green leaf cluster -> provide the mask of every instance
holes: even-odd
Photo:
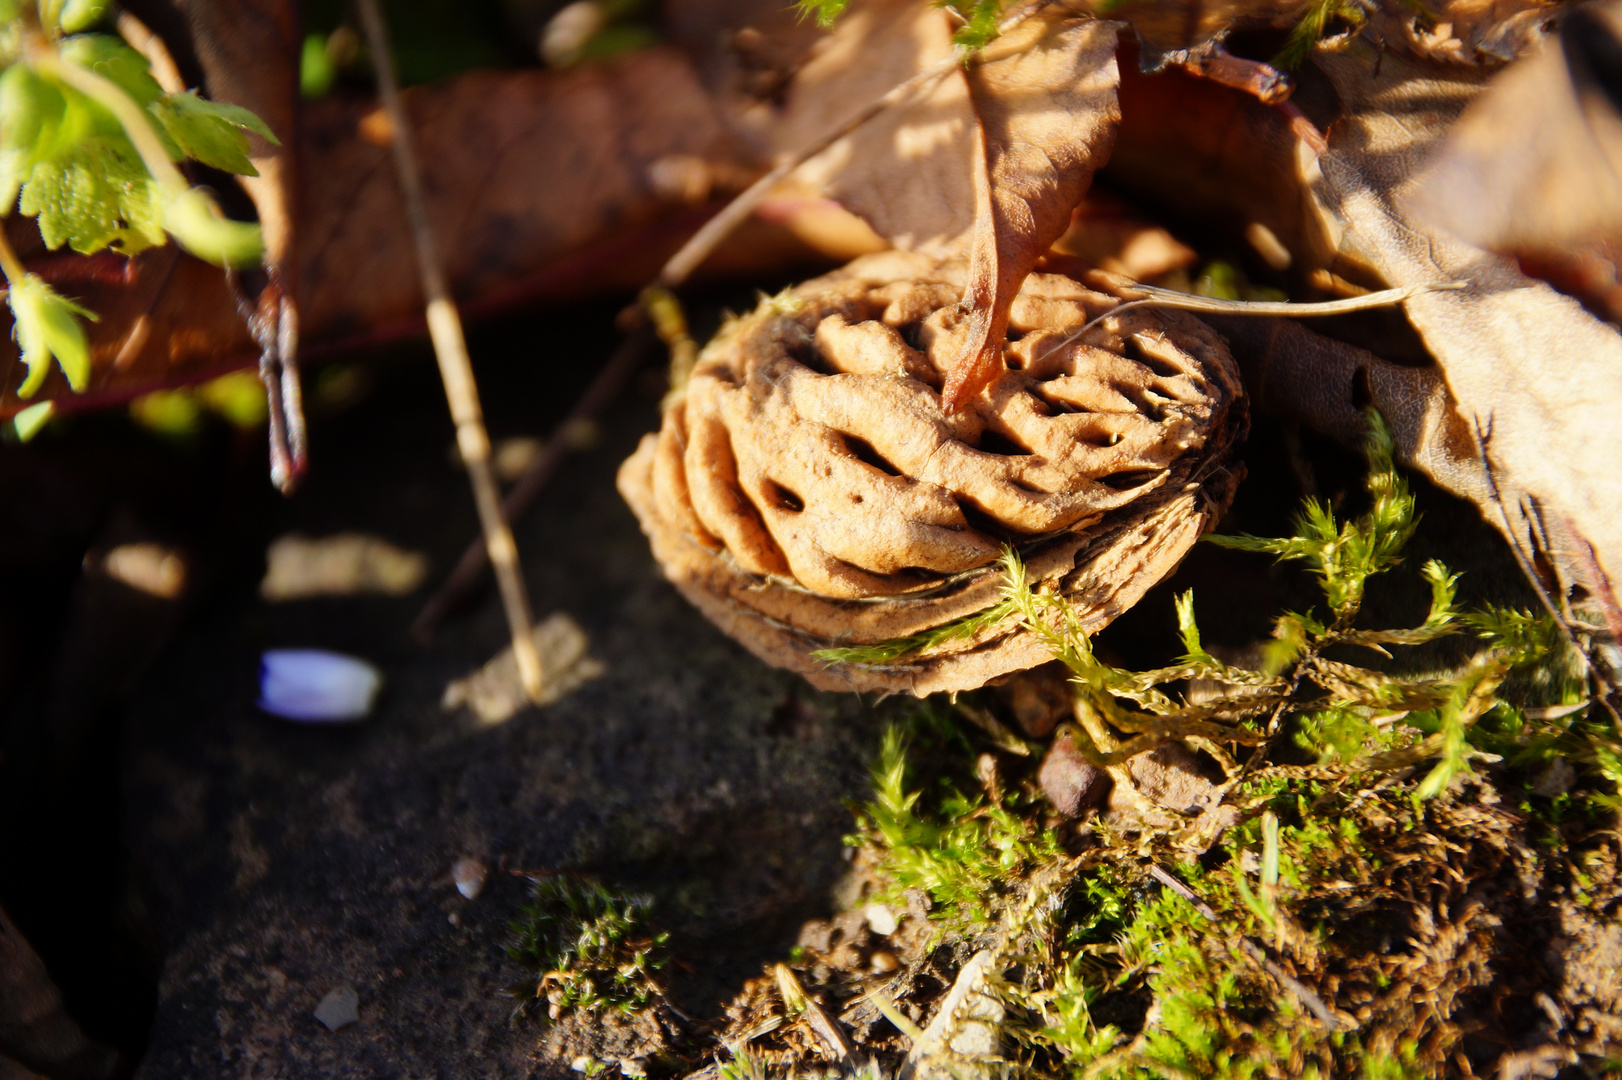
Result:
[[[42,237],[51,249],[67,244],[85,255],[110,247],[130,255],[163,242],[169,203],[182,193],[167,190],[150,172],[120,121],[102,104],[22,59],[16,59],[0,73],[0,201],[38,219]],[[60,60],[108,79],[149,115],[169,157],[176,162],[190,159],[227,172],[256,176],[248,157],[247,131],[276,142],[271,130],[247,109],[200,99],[193,91],[165,94],[148,72],[147,60],[117,38],[106,34],[76,34],[56,45]]]
[[[517,992],[521,1001],[546,999],[552,1019],[573,1008],[593,1013],[612,1008],[627,1014],[646,1008],[660,992],[653,978],[665,963],[668,934],[651,929],[651,900],[642,896],[616,894],[592,879],[561,874],[533,879],[531,900],[511,927],[517,939],[508,951],[510,958],[536,972],[539,979],[531,994],[527,985]]]
[[[149,72],[147,60],[117,37],[91,31],[105,17],[105,0],[12,0],[0,10],[0,218],[15,209],[36,219],[43,242],[53,250],[65,244],[84,255],[111,248],[129,256],[162,243],[170,233],[195,254],[227,266],[252,265],[263,254],[259,226],[225,220],[211,197],[188,184],[172,164],[190,159],[228,172],[253,175],[246,132],[277,141],[266,125],[246,109],[202,100],[193,92],[165,93]],[[25,399],[37,391],[55,358],[75,391],[84,389],[89,375],[88,343],[76,317],[95,318],[90,312],[53,292],[40,278],[26,272],[0,236],[0,263],[8,282],[14,330],[28,374],[17,393]]]
[[[75,391],[82,390],[88,380],[90,363],[87,340],[76,317],[95,319],[94,314],[57,294],[35,274],[26,274],[11,284],[8,300],[14,314],[13,332],[19,345],[21,358],[29,372],[16,393],[26,400],[35,393],[47,374],[53,357],[61,367]]]

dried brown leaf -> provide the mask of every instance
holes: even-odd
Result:
[[[1347,108],[1313,190],[1329,220],[1342,231],[1342,248],[1355,248],[1389,283],[1399,286],[1459,280],[1471,283],[1466,290],[1423,294],[1407,302],[1408,317],[1439,364],[1465,423],[1476,435],[1496,495],[1483,510],[1523,552],[1546,551],[1560,571],[1559,593],[1579,582],[1602,605],[1622,573],[1622,472],[1615,469],[1615,418],[1622,409],[1622,336],[1566,296],[1520,273],[1514,264],[1414,218],[1401,199],[1440,138],[1480,89],[1480,77],[1460,69],[1429,66],[1358,47],[1319,60]]]
[[[898,247],[941,257],[956,250],[974,225],[973,162],[967,145],[975,125],[967,84],[955,74],[920,89],[908,102],[879,114],[797,169],[793,179],[840,202]],[[917,0],[877,0],[854,6],[819,44],[794,78],[781,110],[761,110],[741,117],[782,158],[817,142],[827,131],[912,76],[952,56],[952,26],[943,12]]]
[[[971,245],[970,277],[963,302],[971,308],[966,332],[942,393],[946,410],[954,413],[985,388],[1000,372],[1009,306],[1041,256],[1068,228],[1071,212],[1085,194],[1094,172],[1108,157],[1120,115],[1117,93],[1119,78],[1115,57],[1118,26],[1112,23],[1032,20],[995,42],[966,73],[977,118],[974,177],[976,218]]]
[[[1562,10],[1559,4],[1534,0],[1387,0],[1369,7],[1365,38],[1420,59],[1469,66],[1494,67],[1515,59],[1536,45]]]
[[[1614,3],[1567,12],[1559,37],[1498,77],[1453,127],[1411,200],[1411,212],[1479,247],[1510,253],[1557,250],[1622,236],[1622,119],[1602,83],[1606,52],[1622,49],[1622,5]]]
[[[958,331],[960,356],[948,378],[946,400],[954,411],[987,385],[997,372],[1009,304],[1041,256],[1064,232],[1097,167],[1107,158],[1118,118],[1116,53],[1118,26],[1060,10],[1031,17],[994,42],[970,63],[843,138],[796,173],[797,179],[838,199],[900,248],[944,255],[970,250],[973,270],[962,300],[971,317]],[[796,78],[782,114],[773,118],[771,138],[784,155],[811,143],[843,115],[852,114],[902,81],[952,55],[952,27],[944,11],[909,0],[881,0],[855,9],[823,43]]]

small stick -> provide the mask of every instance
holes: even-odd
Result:
[[[656,279],[657,284],[671,290],[681,285],[727,236],[747,218],[773,188],[797,168],[882,112],[902,102],[927,85],[942,78],[961,65],[969,53],[963,46],[955,46],[950,55],[897,85],[782,162],[737,196],[695,233],[665,265]],[[1047,5],[1050,0],[1039,0],[1004,20],[998,27],[999,36],[1010,31]]]
[[[1078,339],[1105,320],[1135,308],[1156,307],[1238,316],[1307,317],[1336,315],[1393,306],[1419,294],[1436,291],[1452,291],[1468,287],[1468,282],[1452,281],[1384,290],[1332,301],[1312,302],[1241,301],[1206,297],[1153,286],[1134,284],[1122,286],[1125,291],[1149,294],[1142,298],[1125,301],[1089,321],[1082,327],[1048,349],[1049,353]]]
[[[508,521],[516,520],[529,509],[571,450],[571,433],[581,422],[595,419],[617,396],[644,361],[654,337],[645,326],[624,340],[556,429],[541,452],[506,496],[501,508]],[[487,546],[477,539],[466,548],[450,575],[419,612],[410,629],[414,639],[426,644],[441,621],[478,582],[488,560]]]
[[[1247,936],[1239,935],[1239,946],[1246,956],[1261,967],[1289,991],[1332,1032],[1339,1029],[1340,1024],[1324,1003],[1312,990],[1289,974]],[[1189,887],[1156,863],[1150,863],[1149,870],[1151,876],[1189,902],[1201,916],[1215,924],[1220,921],[1216,913]]]
[[[402,107],[386,29],[376,0],[359,0],[359,7],[373,60],[381,102],[392,128],[391,142],[413,238],[426,304],[426,319],[457,434],[457,443],[469,475],[488,552],[498,580],[522,687],[531,701],[539,701],[543,690],[542,669],[531,631],[532,619],[515,541],[504,514],[490,459],[490,446],[462,328],[437,251],[426,211],[421,179],[408,119]]]

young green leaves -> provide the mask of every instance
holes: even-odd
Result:
[[[35,393],[47,374],[53,357],[61,367],[74,391],[81,391],[87,383],[90,365],[88,347],[83,330],[75,316],[96,319],[94,314],[55,293],[36,275],[26,274],[12,281],[8,299],[14,315],[14,333],[28,374],[17,391],[18,397],[26,399]]]
[[[190,91],[167,95],[149,73],[146,59],[115,36],[84,32],[102,19],[102,0],[42,0],[37,4],[0,4],[0,202],[2,217],[15,208],[36,219],[45,246],[91,254],[111,247],[127,256],[164,243],[170,234],[191,253],[225,267],[257,264],[264,251],[258,225],[226,219],[209,193],[191,186],[174,164],[189,159],[232,173],[254,175],[246,132],[277,142],[269,127],[245,109],[202,100]],[[78,317],[96,317],[27,272],[7,247],[0,255],[7,280],[16,338],[29,373],[17,392],[24,399],[37,392],[55,358],[75,392],[84,389],[90,373],[89,350]]]
[[[1303,514],[1297,520],[1295,537],[1211,536],[1209,541],[1221,547],[1272,554],[1280,560],[1305,561],[1318,576],[1338,627],[1348,626],[1359,610],[1367,578],[1393,567],[1417,523],[1413,497],[1393,465],[1391,432],[1382,419],[1370,410],[1370,430],[1367,446],[1369,469],[1366,487],[1373,499],[1371,509],[1356,521],[1337,525],[1332,509],[1315,499],[1306,501]]]

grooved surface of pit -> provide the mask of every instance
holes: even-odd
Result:
[[[1059,580],[1097,630],[1170,571],[1229,501],[1238,474],[1226,460],[1245,423],[1237,371],[1220,337],[1185,313],[1133,310],[1072,340],[1075,331],[1118,301],[1061,276],[1033,274],[1012,309],[1007,370],[960,413],[944,415],[938,393],[968,324],[958,306],[964,268],[903,253],[884,253],[807,283],[727,325],[705,350],[681,399],[622,469],[620,483],[669,577],[714,620],[764,659],[802,671],[817,685],[855,689],[956,690],[1046,658],[1027,634],[1007,624],[887,664],[827,666],[809,654],[832,645],[866,644],[917,634],[992,605],[1002,578],[996,566],[1006,544],[1018,549],[1036,579]]]

